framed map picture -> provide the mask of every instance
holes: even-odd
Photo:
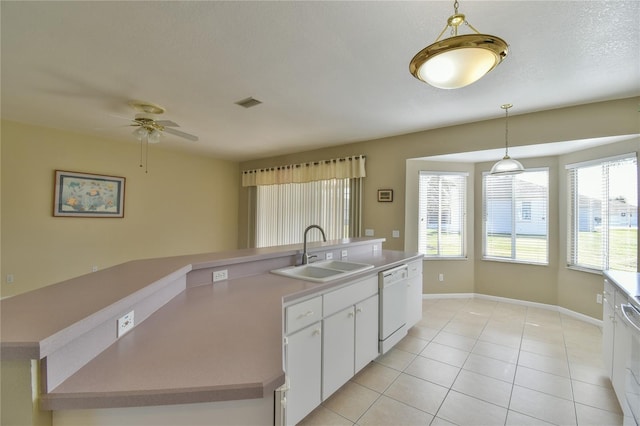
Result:
[[[120,218],[124,217],[124,199],[125,181],[124,177],[107,176],[94,174],[55,170],[54,199],[53,216],[80,217],[104,217]]]

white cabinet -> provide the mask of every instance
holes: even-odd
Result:
[[[289,388],[286,392],[286,416],[285,420],[287,425],[295,425],[321,403],[321,376],[322,330],[322,298],[319,296],[306,301],[285,308],[285,345],[284,349],[285,369]]]
[[[602,331],[603,335],[602,340],[602,351],[604,366],[610,378],[612,374],[613,364],[614,332],[614,319],[615,321],[614,309],[615,287],[607,280],[604,281],[603,304],[603,318]]]
[[[371,361],[378,356],[378,295],[376,294],[361,302],[350,306],[324,319],[323,324],[324,332],[322,354],[323,371],[322,386],[322,399],[325,400]]]
[[[604,283],[603,316],[602,331],[603,329],[602,349],[604,365],[609,376],[619,402],[626,414],[625,390],[627,361],[631,350],[630,343],[632,336],[627,323],[623,320],[622,316],[621,305],[628,302],[626,294],[616,288],[612,283],[605,279]]]
[[[422,259],[408,264],[408,269],[407,310],[406,315],[407,325],[407,329],[412,327],[420,321],[422,317]]]
[[[318,322],[287,337],[285,355],[287,376],[289,383],[286,399],[286,425],[294,425],[301,420],[321,403],[321,357],[322,333],[321,322]]]
[[[325,315],[323,322],[324,333],[323,337],[322,360],[323,369],[322,376],[322,393],[323,401],[327,398],[351,378],[358,371],[378,356],[378,295],[377,276],[372,276],[326,294],[323,299],[323,308]]]

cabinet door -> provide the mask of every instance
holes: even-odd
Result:
[[[321,350],[322,346],[321,323],[318,322],[306,328],[288,336],[285,355],[286,359],[286,374],[288,378],[290,387],[287,392],[286,415],[285,419],[287,425],[294,425],[301,420],[321,403]]]
[[[412,327],[420,321],[422,317],[422,274],[409,278],[407,284],[408,287],[407,292],[407,329]]]
[[[610,378],[612,377],[614,338],[614,320],[615,318],[613,308],[613,294],[608,295],[606,292],[603,302],[603,313],[602,334],[603,332],[602,341],[602,353],[605,370]]]
[[[623,405],[623,400],[625,397],[625,386],[627,361],[630,357],[630,344],[632,337],[629,326],[622,317],[622,312],[616,311],[615,315],[614,328],[613,359],[613,364],[611,380],[616,394],[622,407]]]
[[[326,399],[351,378],[354,374],[354,353],[355,347],[354,306],[351,306],[323,320],[323,327],[324,331],[322,353],[322,378],[322,400]]]
[[[378,312],[379,307],[378,300],[378,295],[374,295],[355,306],[355,368],[354,373],[357,373],[371,361],[377,357],[379,353],[378,330],[379,323]]]

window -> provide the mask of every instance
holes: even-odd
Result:
[[[615,269],[629,271],[637,271],[637,214],[638,210],[637,195],[637,161],[635,153],[622,156],[592,161],[567,166],[569,200],[568,237],[568,266],[594,270]]]
[[[548,201],[549,175],[548,168],[542,169],[530,169],[520,174],[499,176],[490,175],[487,171],[483,176],[483,257],[487,259],[539,264],[548,264]]]
[[[418,250],[428,258],[456,258],[465,257],[465,209],[467,173],[450,173],[421,171],[419,175],[419,223]]]
[[[304,183],[293,183],[257,186],[256,231],[256,247],[262,247],[301,243],[303,239],[303,231],[308,225],[315,224],[320,225],[325,232],[327,240],[346,238],[350,236],[350,213],[353,208],[351,201],[352,182],[360,179],[330,179]],[[318,230],[309,235],[309,241],[317,241],[322,239]]]

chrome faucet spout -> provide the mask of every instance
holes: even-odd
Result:
[[[303,250],[302,261],[302,265],[308,264],[309,262],[310,257],[307,252],[307,235],[310,230],[314,228],[318,229],[321,233],[324,241],[325,243],[327,241],[326,236],[324,231],[320,226],[316,225],[309,225],[304,231],[304,241]]]

